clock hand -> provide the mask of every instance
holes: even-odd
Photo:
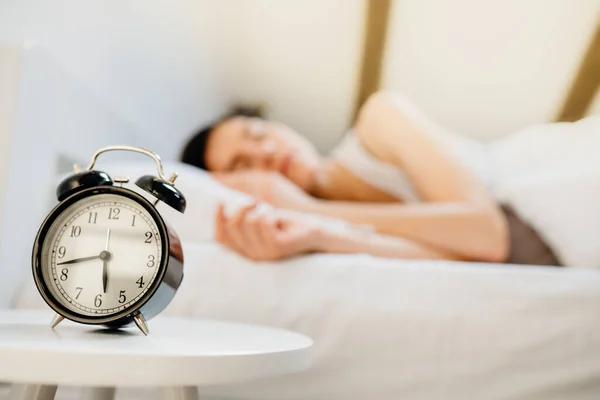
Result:
[[[109,249],[110,236],[111,230],[109,227],[107,233],[106,245],[105,250],[108,251]]]
[[[110,259],[111,254],[110,254],[109,250],[110,234],[111,232],[110,227],[107,232],[106,246],[104,251],[101,254],[101,258],[103,261],[103,275],[102,273],[103,289],[103,290],[105,294],[107,290],[108,278],[108,262]]]
[[[58,263],[56,264],[58,265],[73,264],[88,261],[98,259],[102,258],[101,257],[100,255],[95,255],[97,256],[86,257],[74,259],[71,260]]]
[[[103,273],[102,277],[103,287],[103,292],[106,293],[107,289],[108,278],[108,274],[107,269],[108,271],[107,265],[108,267],[108,262],[109,261],[105,260],[103,262]]]

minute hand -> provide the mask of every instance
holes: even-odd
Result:
[[[62,262],[56,264],[58,265],[73,264],[88,261],[98,259],[100,259],[100,255],[95,255],[97,256],[84,257]]]

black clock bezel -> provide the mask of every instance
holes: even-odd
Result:
[[[32,263],[34,280],[37,288],[45,302],[57,313],[70,320],[83,324],[96,325],[109,324],[135,314],[139,310],[149,301],[161,285],[164,278],[170,258],[169,254],[170,244],[168,229],[163,219],[154,206],[144,197],[130,189],[112,186],[105,186],[86,189],[76,193],[63,200],[51,211],[42,224],[36,236],[32,254]],[[161,238],[161,259],[158,272],[151,285],[143,296],[131,306],[119,312],[109,315],[93,316],[80,314],[69,309],[60,302],[51,291],[43,277],[42,266],[42,249],[48,232],[56,220],[67,208],[84,199],[101,194],[110,194],[128,198],[140,204],[150,215],[156,224]]]

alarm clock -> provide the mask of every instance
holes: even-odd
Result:
[[[160,157],[149,150],[130,146],[109,146],[99,150],[94,154],[88,167],[82,171],[77,165],[75,174],[68,177],[59,184],[56,192],[59,203],[44,220],[35,239],[32,255],[33,276],[39,293],[56,314],[51,324],[53,329],[65,318],[78,323],[118,328],[134,323],[146,336],[149,332],[147,321],[162,311],[173,298],[183,278],[183,252],[178,236],[165,222],[156,207],[159,201],[182,213],[186,210],[186,201],[183,195],[174,185],[177,173],[165,178]],[[107,173],[94,169],[98,156],[109,151],[130,151],[150,156],[156,163],[159,176],[145,175],[136,180],[135,184],[149,195],[150,199],[122,185],[130,180],[122,177],[111,178]]]

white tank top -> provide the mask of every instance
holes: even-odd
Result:
[[[331,156],[356,176],[378,189],[406,203],[423,201],[408,174],[399,167],[385,162],[372,155],[361,143],[354,131],[350,130],[339,145],[332,151]],[[475,172],[488,188],[491,188],[491,178],[489,162],[486,149],[484,145],[473,140],[445,132],[440,132],[440,139],[449,140],[449,150],[456,151],[461,160],[471,169]]]
[[[335,159],[356,176],[378,189],[405,202],[419,202],[420,198],[417,192],[407,174],[397,166],[386,163],[376,158],[369,152],[364,147],[360,142],[358,137],[353,131],[349,131],[341,143],[331,152],[331,157]]]

